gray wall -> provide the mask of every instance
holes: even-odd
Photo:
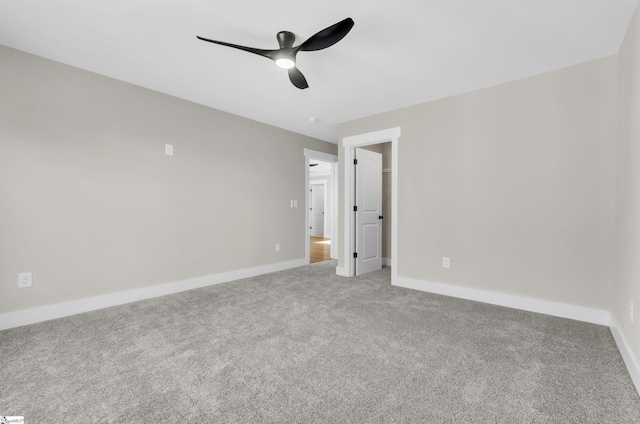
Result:
[[[291,198],[303,205],[306,194],[303,150],[307,148],[333,154],[338,153],[334,145],[154,92],[0,46],[0,293],[2,313],[240,269],[305,258],[305,208],[290,209]],[[33,288],[17,289],[17,277],[19,272],[34,272]],[[175,156],[164,156],[164,144],[174,144]],[[276,254],[274,243],[281,243],[282,251]]]
[[[640,53],[640,9],[637,9],[619,54],[619,100],[618,167],[616,231],[616,262],[613,304],[613,314],[635,356],[636,363],[640,365],[640,153]],[[634,324],[631,323],[629,313],[629,300],[634,302],[635,317]]]
[[[617,121],[616,104],[617,57],[611,57],[501,85],[345,123],[339,127],[340,136],[345,137],[395,127],[402,128],[399,148],[398,276],[608,310],[612,302],[616,151],[615,142]],[[444,256],[451,257],[451,269],[442,269],[441,262]]]

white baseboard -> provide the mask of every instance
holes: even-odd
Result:
[[[398,276],[392,284],[396,286],[481,302],[549,315],[608,326],[610,322],[610,315],[608,311],[562,303],[542,300],[512,295],[450,285],[407,278]]]
[[[236,280],[298,267],[309,264],[305,259],[297,260],[267,265],[227,272],[200,277],[137,289],[78,300],[28,309],[19,311],[0,314],[0,330],[22,326],[91,311],[171,294],[195,289]]]
[[[382,258],[382,265],[385,266],[391,266],[392,263],[391,258]]]
[[[617,320],[611,315],[610,329],[629,373],[638,394],[640,394],[640,363],[635,359],[623,333],[620,330]]]

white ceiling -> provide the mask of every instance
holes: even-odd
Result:
[[[237,0],[233,1],[177,0],[0,0],[0,44],[182,98],[327,141],[337,142],[337,124],[349,120],[486,87],[617,53],[638,0],[323,0],[303,2],[299,0]],[[347,17],[354,19],[355,27],[342,41],[323,51],[298,53],[298,68],[304,73],[311,88],[299,90],[289,82],[286,72],[269,60],[249,53],[197,40],[196,35],[258,48],[277,49],[276,33],[284,29],[296,34],[298,44],[315,33]]]

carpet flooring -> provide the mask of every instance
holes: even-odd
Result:
[[[349,280],[335,275],[334,260],[303,267],[8,330],[0,332],[0,415],[23,415],[26,423],[489,423],[640,423],[640,402],[608,327],[441,296],[391,286],[389,268]]]

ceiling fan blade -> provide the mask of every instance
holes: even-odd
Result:
[[[197,36],[198,39],[216,44],[234,48],[256,54],[270,59],[275,60],[276,54],[280,50],[268,50],[260,49],[238,45],[224,42],[210,39],[199,36]]]
[[[315,51],[324,49],[329,47],[336,43],[346,36],[352,28],[355,22],[350,18],[347,18],[342,21],[331,26],[317,33],[300,45],[298,49],[301,51]]]
[[[296,67],[293,67],[288,70],[290,80],[293,84],[295,86],[300,89],[304,89],[308,88],[308,84],[305,77],[304,76]]]

